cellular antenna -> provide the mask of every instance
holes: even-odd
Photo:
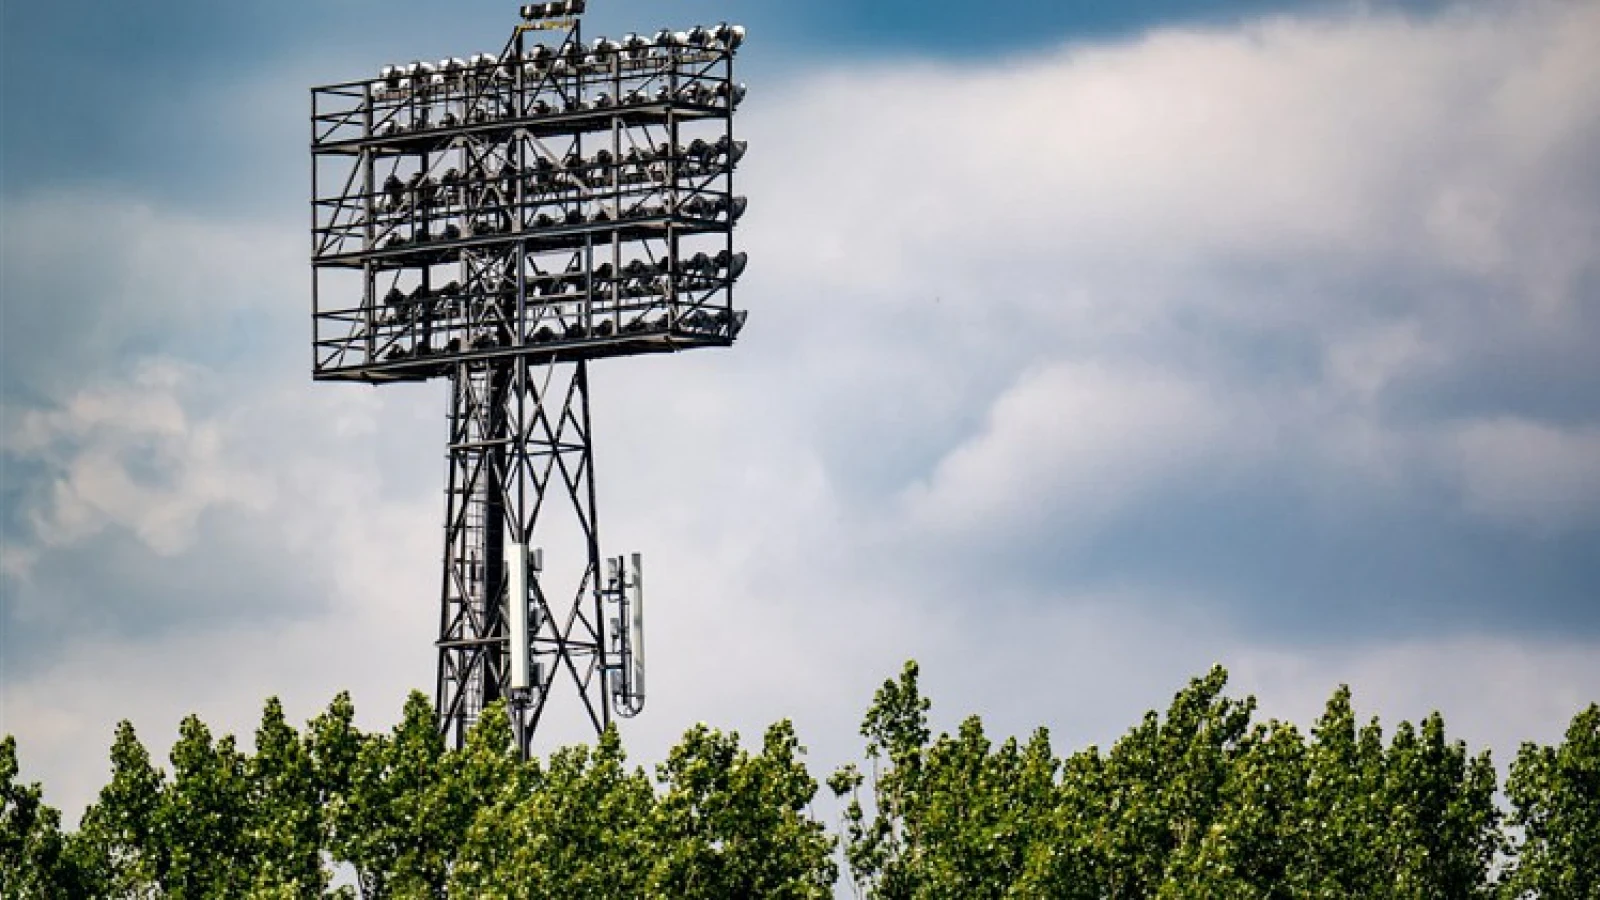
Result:
[[[734,192],[734,173],[747,147],[734,134],[735,113],[746,94],[733,69],[746,30],[729,24],[583,40],[584,0],[522,5],[521,20],[500,52],[387,65],[375,77],[312,89],[313,378],[381,385],[439,379],[449,383],[446,504],[436,687],[439,719],[448,744],[459,747],[487,703],[507,699],[524,753],[554,692],[573,687],[586,720],[598,731],[616,715],[637,715],[644,703],[642,559],[639,554],[615,558],[602,570],[588,370],[591,361],[732,345],[746,321],[732,294],[748,260],[733,240],[748,201]],[[550,528],[575,533],[567,579],[543,559]]]

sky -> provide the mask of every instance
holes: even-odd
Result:
[[[738,236],[753,261],[737,292],[751,319],[734,349],[597,364],[592,383],[605,552],[644,552],[650,587],[650,706],[623,730],[636,759],[649,763],[697,720],[755,735],[776,718],[793,718],[819,772],[859,755],[858,723],[875,687],[915,657],[943,728],[976,711],[1000,735],[1048,725],[1060,749],[1107,743],[1215,663],[1272,716],[1308,724],[1338,684],[1351,684],[1359,711],[1392,722],[1442,710],[1454,734],[1507,759],[1522,740],[1551,741],[1600,690],[1600,190],[1600,2],[928,2],[591,0],[590,35],[731,20],[745,22],[742,191],[753,199]],[[0,5],[0,730],[17,735],[23,774],[74,818],[103,782],[114,722],[127,717],[160,755],[188,712],[247,738],[269,695],[304,720],[348,688],[367,727],[391,724],[407,690],[433,684],[446,392],[443,384],[362,388],[309,380],[308,87],[372,75],[385,63],[498,49],[516,18],[513,2],[101,3]],[[583,735],[558,719],[543,746]]]

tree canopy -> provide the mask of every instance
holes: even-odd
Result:
[[[1377,721],[1358,722],[1348,689],[1338,688],[1309,730],[1258,715],[1254,699],[1230,697],[1221,668],[1191,681],[1163,711],[1151,711],[1107,749],[1090,746],[1059,757],[1043,728],[1023,740],[990,738],[977,715],[935,735],[915,663],[879,688],[862,722],[863,758],[827,779],[844,810],[832,829],[813,812],[819,789],[792,724],[777,722],[755,747],[703,724],[691,728],[652,773],[629,763],[617,732],[525,762],[517,756],[504,708],[487,708],[461,751],[443,747],[428,699],[413,693],[391,731],[363,733],[345,694],[298,731],[269,700],[249,752],[192,716],[183,722],[165,768],[155,764],[129,722],[118,725],[110,751],[111,777],[75,831],[19,775],[15,739],[0,741],[0,896],[8,898],[635,898],[828,898],[840,887],[869,900],[1016,898],[1199,900],[1203,898],[1462,898],[1600,900],[1600,705],[1580,711],[1557,746],[1522,745],[1501,794],[1490,756],[1449,738],[1440,715],[1384,730]]]

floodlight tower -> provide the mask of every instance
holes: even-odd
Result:
[[[746,92],[732,72],[745,29],[727,24],[584,43],[580,22],[585,0],[523,5],[520,22],[500,53],[387,66],[378,77],[312,89],[313,378],[379,384],[445,378],[450,386],[445,529],[438,642],[437,709],[446,741],[459,747],[486,703],[507,699],[524,753],[558,685],[571,684],[594,728],[639,712],[644,702],[642,577],[640,555],[602,559],[596,498],[588,367],[591,360],[732,345],[746,319],[733,305],[733,289],[748,259],[732,242],[747,201],[734,193],[733,175],[747,145],[734,137],[734,114]],[[575,585],[557,585],[543,564],[539,541],[558,517],[581,538]]]

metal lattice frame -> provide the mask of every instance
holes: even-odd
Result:
[[[439,646],[438,708],[446,739],[459,746],[484,705],[502,698],[511,701],[515,727],[524,745],[543,715],[554,682],[570,679],[595,730],[603,729],[611,717],[610,697],[604,674],[606,642],[586,363],[535,368],[524,359],[506,363],[460,363],[452,377],[444,573]],[[509,690],[507,561],[506,542],[536,545],[540,524],[568,514],[576,524],[588,557],[572,594],[548,593],[541,579],[533,579],[528,601],[535,675],[532,689],[521,696]]]
[[[696,30],[697,37],[585,47],[572,19],[553,48],[531,43],[531,25],[520,26],[498,55],[485,54],[312,90],[313,377],[375,384],[441,378],[451,383],[445,542],[437,682],[438,713],[448,743],[459,746],[487,703],[508,699],[524,753],[556,686],[570,681],[596,731],[643,704],[643,671],[627,627],[607,628],[608,613],[627,623],[640,602],[638,562],[619,558],[602,577],[588,394],[588,360],[733,344],[744,321],[732,295],[746,258],[733,250],[733,228],[745,208],[732,183],[745,144],[734,140],[733,117],[744,89],[733,80],[733,60],[743,29]],[[576,526],[585,554],[576,583],[556,590],[542,572],[515,574],[550,525]],[[526,688],[514,688],[512,622],[519,614],[512,586],[525,576],[532,676]]]

